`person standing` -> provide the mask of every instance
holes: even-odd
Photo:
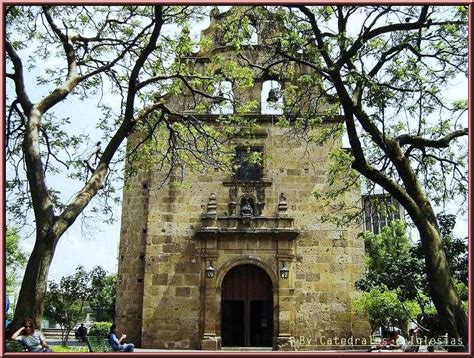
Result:
[[[22,327],[15,332],[11,337],[11,339],[21,341],[24,346],[26,347],[29,352],[52,352],[47,343],[44,336],[40,331],[35,329],[34,322],[32,319],[28,318],[22,322]]]
[[[79,341],[84,342],[85,342],[87,331],[87,330],[83,323],[82,322],[80,326],[77,330],[78,338]]]

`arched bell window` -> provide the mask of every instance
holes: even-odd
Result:
[[[233,105],[234,96],[233,94],[232,83],[229,81],[221,81],[216,87],[213,95],[215,98],[212,105],[211,110],[211,114],[233,114],[234,110]]]
[[[264,81],[262,85],[261,98],[261,114],[283,114],[283,98],[281,90],[281,85],[278,81],[272,80]]]
[[[250,37],[246,39],[245,39],[243,43],[246,45],[257,45],[258,43],[258,34],[256,28],[252,25],[250,25]]]

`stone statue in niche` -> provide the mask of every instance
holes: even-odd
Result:
[[[241,202],[241,216],[244,217],[249,217],[253,216],[254,212],[253,206],[253,202],[252,198],[246,198],[244,197]]]
[[[285,204],[287,203],[287,199],[285,194],[283,193],[281,193],[279,199],[279,203],[282,204],[284,203]]]

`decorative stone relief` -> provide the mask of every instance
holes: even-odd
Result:
[[[287,212],[288,206],[286,197],[284,193],[281,193],[279,198],[278,211],[278,215],[281,217],[283,217],[287,215]]]
[[[265,205],[265,189],[262,187],[258,187],[256,188],[257,200],[257,209],[258,211],[257,215],[261,216],[263,212]]]
[[[237,205],[238,187],[234,186],[229,188],[229,197],[230,201],[228,205],[229,207],[229,216],[237,216]]]
[[[211,193],[210,197],[209,195],[209,199],[207,207],[207,215],[210,216],[216,216],[217,214],[217,209],[216,211],[217,206],[216,201],[216,197],[214,193]]]

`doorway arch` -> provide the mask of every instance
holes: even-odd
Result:
[[[270,277],[265,270],[254,264],[242,264],[232,268],[227,272],[222,281],[221,312],[221,334],[223,346],[264,347],[271,347],[273,342],[273,285]]]

